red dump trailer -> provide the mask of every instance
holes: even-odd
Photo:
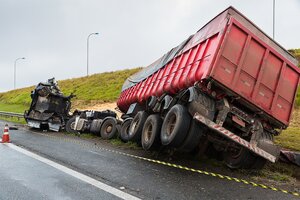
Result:
[[[233,7],[230,7],[214,18],[193,35],[171,50],[152,64],[127,79],[123,86],[122,91],[117,103],[119,108],[127,119],[123,123],[122,134],[133,140],[141,142],[146,151],[155,147],[164,146],[188,152],[196,149],[203,152],[207,149],[213,149],[222,153],[228,166],[234,168],[259,168],[268,160],[274,163],[278,156],[279,150],[273,143],[273,136],[279,134],[281,129],[286,129],[289,123],[298,86],[300,71],[297,66],[297,60],[286,50],[268,36],[252,22]]]

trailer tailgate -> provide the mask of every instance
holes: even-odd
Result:
[[[290,118],[299,81],[300,72],[295,63],[295,59],[284,49],[251,23],[238,13],[236,13],[230,19],[227,31],[218,54],[218,56],[212,69],[210,76],[218,82],[234,92],[238,96],[240,96],[251,104],[261,109],[285,125],[288,125]]]

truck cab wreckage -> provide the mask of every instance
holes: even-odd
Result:
[[[54,131],[58,131],[64,128],[66,121],[70,119],[71,115],[69,114],[71,106],[71,99],[75,96],[71,95],[65,97],[59,88],[57,83],[53,77],[45,83],[43,82],[39,83],[31,93],[31,97],[32,101],[29,110],[24,112],[24,117],[29,127],[48,130],[47,129]]]

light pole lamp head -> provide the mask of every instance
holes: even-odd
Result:
[[[23,59],[25,59],[25,57],[20,58]]]
[[[97,32],[93,34],[97,35],[100,33]]]

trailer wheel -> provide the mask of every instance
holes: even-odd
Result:
[[[65,126],[66,131],[69,133],[77,133],[79,132],[75,130],[75,122],[76,116],[74,116],[68,120]]]
[[[132,118],[128,118],[124,120],[121,125],[120,138],[123,142],[128,142],[129,140],[129,128],[132,121]]]
[[[141,137],[143,126],[148,116],[148,114],[144,111],[139,111],[135,116],[132,121],[129,128],[128,137],[130,141],[134,141],[140,143],[141,141]]]
[[[224,160],[225,160],[226,165],[230,168],[235,169],[239,168],[252,169],[262,169],[266,163],[268,161],[267,160],[257,155],[256,155],[247,149],[243,147],[241,147],[238,151],[234,153],[226,152]],[[272,135],[266,132],[263,132],[260,137],[261,137],[261,139],[269,140],[273,140]]]
[[[241,147],[235,151],[226,152],[224,160],[227,166],[232,169],[247,168],[249,168],[249,164],[254,162],[253,156],[252,156],[250,151],[247,149],[243,147]]]
[[[110,139],[116,136],[117,134],[117,126],[116,128],[117,123],[116,119],[111,117],[106,117],[103,121],[101,126],[100,133],[102,138],[105,139]]]
[[[143,128],[141,140],[142,146],[144,150],[153,150],[157,149],[158,146],[159,148],[160,140],[160,135],[162,123],[162,119],[161,118],[158,114],[154,114],[149,116],[148,117],[146,120]]]
[[[170,109],[165,118],[162,125],[161,134],[161,141],[163,145],[169,145],[173,147],[179,147],[183,142],[188,132],[190,123],[191,123],[191,117],[188,112],[186,108],[184,106],[177,104]]]
[[[196,149],[196,148],[199,144],[201,139],[204,135],[207,130],[207,128],[197,122],[198,121],[192,120],[190,128],[186,138],[183,143],[179,148],[178,150],[182,152],[186,152],[187,153],[191,152]]]

